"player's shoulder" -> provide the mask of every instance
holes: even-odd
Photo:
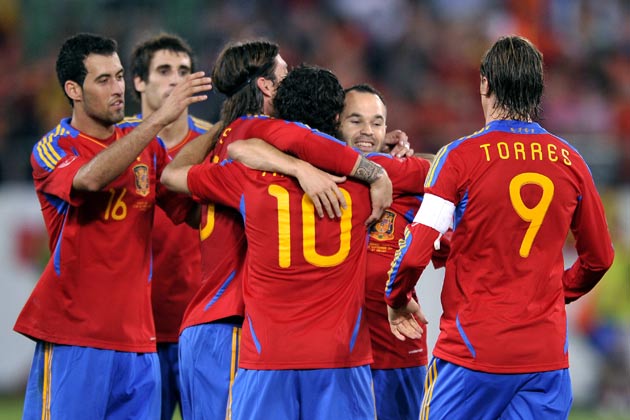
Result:
[[[453,151],[465,145],[471,144],[475,140],[489,133],[490,131],[489,126],[484,126],[484,127],[470,134],[463,136],[452,141],[441,148],[449,151]]]
[[[555,141],[560,144],[561,148],[565,148],[576,154],[581,160],[584,160],[583,156],[581,155],[579,151],[574,145],[564,138],[552,133],[547,131],[546,134]]]
[[[223,135],[226,136],[235,130],[239,129],[242,130],[246,129],[250,127],[254,127],[260,124],[267,124],[271,122],[275,121],[275,119],[269,116],[262,114],[247,114],[249,115],[244,115],[237,118],[227,125],[224,129]]]
[[[447,157],[452,156],[460,152],[465,153],[466,146],[471,146],[480,138],[490,132],[490,127],[487,125],[481,129],[476,131],[471,134],[463,136],[446,144],[447,145],[442,146],[433,159],[433,164],[446,161]]]
[[[53,149],[58,147],[61,140],[67,138],[76,138],[80,132],[70,125],[71,118],[64,118],[57,125],[37,141],[34,146],[34,150],[41,149],[51,148]]]
[[[119,128],[123,129],[134,128],[139,125],[142,121],[142,116],[141,114],[137,114],[132,116],[127,116],[120,122],[116,124]]]
[[[194,116],[190,115],[189,118],[189,128],[194,131],[201,133],[202,133],[206,132],[212,128],[214,124],[210,123],[210,122]]]
[[[54,139],[58,139],[64,137],[77,137],[80,132],[75,128],[70,125],[71,118],[63,118],[59,123],[43,136],[38,142],[49,141]]]
[[[32,156],[39,165],[47,170],[51,171],[62,158],[66,156],[66,150],[72,146],[67,143],[70,142],[80,134],[79,130],[73,128],[70,124],[71,118],[64,118],[58,124],[35,143],[32,150]]]
[[[248,114],[240,117],[235,120],[234,123],[241,124],[246,123],[269,122],[279,121],[278,120],[268,115],[264,114]]]

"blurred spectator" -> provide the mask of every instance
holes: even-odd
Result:
[[[18,152],[19,156],[2,154],[3,179],[26,179],[30,144],[59,114],[67,112],[53,92],[54,76],[48,52],[69,34],[82,30],[104,33],[117,39],[123,53],[148,31],[166,30],[186,36],[200,53],[200,68],[210,69],[218,51],[225,42],[239,38],[265,37],[280,42],[290,65],[305,62],[322,65],[335,70],[344,86],[367,80],[383,92],[392,110],[389,124],[406,130],[416,150],[433,152],[456,136],[481,129],[474,80],[478,79],[479,56],[492,40],[501,34],[518,33],[540,42],[550,79],[543,104],[543,117],[549,129],[558,133],[589,135],[589,141],[597,142],[600,137],[609,137],[617,158],[600,168],[606,172],[598,182],[617,184],[630,183],[630,5],[624,0],[512,0],[501,2],[490,0],[459,1],[436,0],[406,0],[354,2],[347,0],[329,0],[322,2],[311,0],[248,0],[243,2],[142,0],[133,2],[106,0],[85,3],[74,0],[61,0],[54,6],[42,0],[31,0],[30,8],[16,0],[4,0],[0,23],[0,49],[4,64],[0,81],[0,151],[7,147]],[[223,97],[215,93],[211,100],[195,111],[210,119],[216,118]],[[132,28],[126,25],[130,20],[136,23]]]

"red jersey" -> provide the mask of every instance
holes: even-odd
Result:
[[[186,328],[231,317],[243,318],[244,308],[241,286],[242,280],[242,270],[247,248],[242,219],[239,213],[233,209],[219,204],[207,203],[202,205],[201,222],[199,232],[201,243],[201,286],[192,299],[185,312],[180,329],[180,333]]]
[[[393,203],[370,229],[367,260],[366,293],[366,319],[370,332],[374,361],[371,365],[372,369],[392,369],[427,365],[428,361],[426,327],[423,323],[423,335],[421,339],[400,341],[392,334],[387,315],[387,305],[384,299],[383,293],[388,277],[388,272],[398,246],[398,240],[403,238],[405,228],[413,219],[420,205],[424,188],[424,182],[430,165],[427,160],[416,157],[402,159],[394,158],[390,155],[372,153],[365,156],[385,168],[393,185]]]
[[[170,161],[165,148],[159,140],[153,140],[121,175],[99,192],[76,191],[72,187],[73,179],[78,170],[97,154],[134,128],[128,124],[118,124],[112,137],[103,140],[92,138],[70,126],[70,119],[65,119],[34,146],[31,158],[35,188],[40,202],[49,237],[50,260],[16,322],[15,330],[33,338],[54,343],[133,352],[154,352],[156,339],[150,300],[151,265],[151,247],[150,240],[155,202],[159,202],[177,222],[183,221],[189,208],[182,196],[169,192],[158,183],[163,167]]]
[[[350,181],[340,185],[348,205],[340,221],[315,216],[314,206],[293,178],[249,169],[237,162],[226,161],[217,165],[197,165],[189,170],[188,185],[195,200],[214,201],[239,209],[244,220],[248,246],[243,285],[243,294],[246,311],[241,342],[240,367],[248,369],[309,369],[350,367],[368,364],[372,361],[368,330],[363,319],[366,253],[366,230],[364,223],[370,212],[369,190],[365,185]]]
[[[244,307],[241,288],[243,267],[247,246],[241,215],[234,209],[218,204],[210,204],[203,207],[200,231],[202,259],[202,285],[187,309],[182,322],[181,331],[187,327],[235,316],[243,317]],[[297,156],[325,170],[344,175],[349,174],[353,169],[359,154],[335,139],[310,129],[302,124],[289,122],[264,116],[246,116],[235,120],[223,131],[209,160],[216,163],[227,158],[227,146],[232,142],[240,139],[261,138],[279,149]]]
[[[157,342],[178,342],[179,330],[185,309],[200,286],[201,282],[200,262],[201,258],[198,231],[183,223],[176,226],[161,208],[157,207],[155,211],[152,235],[153,265],[153,275],[151,295]],[[173,157],[190,141],[208,130],[212,125],[189,115],[188,122],[189,131],[183,140],[172,148],[168,149],[169,156]],[[139,125],[143,117],[138,114],[135,119]]]
[[[388,303],[394,307],[403,305],[413,284],[404,278],[399,281],[398,275],[409,270],[417,276],[426,265],[437,231],[428,220],[442,220],[444,214],[452,213],[454,226],[442,293],[443,313],[440,324],[440,333],[434,351],[434,356],[471,369],[493,373],[511,373],[549,371],[568,367],[568,340],[565,302],[577,298],[592,288],[612,263],[613,251],[602,204],[587,165],[577,151],[563,140],[547,132],[539,124],[514,121],[493,121],[479,132],[445,146],[437,155],[425,183],[425,199],[414,224],[409,230],[393,264],[386,294]],[[569,229],[575,237],[578,259],[570,269],[565,271],[562,251]],[[449,211],[441,210],[453,206]]]

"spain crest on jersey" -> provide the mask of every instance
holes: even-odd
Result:
[[[396,217],[395,213],[389,210],[385,210],[381,218],[372,227],[370,231],[370,235],[373,239],[381,241],[390,240],[394,239],[394,222]]]
[[[143,164],[139,164],[135,166],[134,165],[133,169],[135,177],[135,183],[137,195],[138,194],[145,197],[149,194],[150,190],[149,173],[149,169],[147,165]]]

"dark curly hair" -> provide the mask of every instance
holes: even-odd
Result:
[[[345,95],[344,91],[337,78],[331,71],[320,67],[302,64],[290,71],[286,77],[279,84],[273,103],[277,117],[287,120],[300,122],[332,136],[336,136],[339,124],[338,115],[343,111]]]
[[[117,42],[113,39],[90,33],[79,33],[65,40],[58,54],[56,64],[56,71],[59,83],[65,95],[65,90],[64,86],[67,81],[73,81],[83,86],[87,72],[85,65],[85,59],[91,54],[110,56],[117,53]],[[73,101],[66,95],[71,105],[73,105]]]
[[[184,53],[190,58],[191,64],[191,72],[195,72],[195,57],[191,48],[187,42],[180,37],[176,35],[166,33],[165,32],[146,40],[135,46],[133,51],[131,60],[132,78],[138,77],[142,80],[148,82],[149,71],[151,62],[156,52],[164,50],[176,53]],[[133,92],[136,99],[140,100],[140,94],[134,87]]]

